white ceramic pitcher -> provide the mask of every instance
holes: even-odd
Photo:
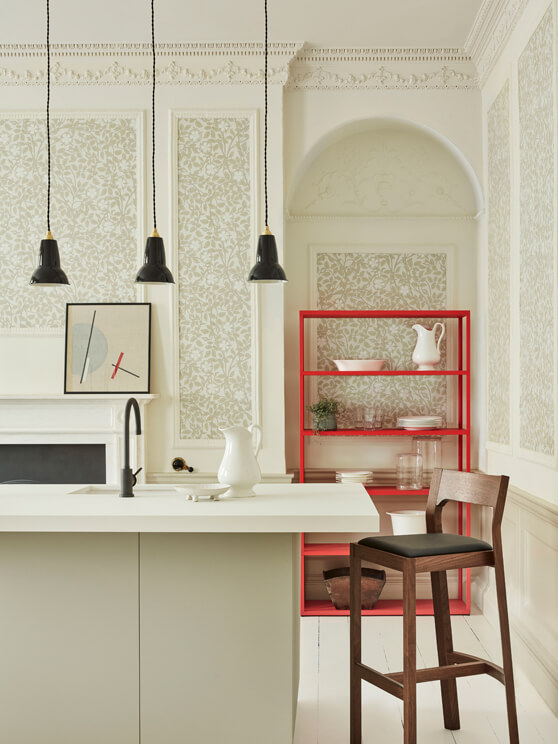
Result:
[[[418,370],[433,371],[435,365],[439,363],[440,359],[440,344],[445,332],[445,328],[444,324],[440,322],[436,322],[431,330],[419,324],[413,325],[413,329],[416,331],[418,336],[416,345],[412,355],[412,361],[418,365]],[[435,335],[437,326],[441,327],[441,332],[436,343]]]
[[[253,424],[248,427],[234,426],[219,429],[225,437],[226,442],[224,455],[218,471],[218,482],[231,486],[222,498],[238,498],[254,496],[253,486],[261,481],[261,472],[256,458],[260,450],[262,434],[261,429],[257,424]],[[257,431],[257,442],[255,452],[252,443],[252,430]]]

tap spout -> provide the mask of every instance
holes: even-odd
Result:
[[[121,486],[120,497],[134,497],[133,487],[136,483],[136,477],[138,470],[134,475],[130,467],[129,435],[131,411],[133,407],[136,424],[136,435],[141,435],[141,419],[139,405],[135,398],[129,398],[126,404],[124,414],[124,458],[123,467],[121,471]]]

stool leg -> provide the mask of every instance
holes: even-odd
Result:
[[[356,667],[361,661],[361,559],[355,555],[355,546],[351,543],[350,566],[350,744],[361,744],[362,736],[362,683],[360,673]]]
[[[403,697],[404,709],[404,744],[416,744],[417,737],[416,718],[416,575],[413,560],[409,559],[405,564],[403,573],[403,677],[404,693]]]
[[[447,581],[447,575],[445,571],[433,571],[431,575],[431,579],[435,625],[439,664],[443,666],[448,664],[448,654],[453,651],[453,645]],[[456,679],[441,680],[441,689],[444,723],[446,729],[455,730],[460,729],[460,723]]]
[[[494,550],[496,588],[498,607],[502,649],[503,666],[507,707],[510,744],[519,744],[519,737],[515,696],[510,634],[508,614],[503,560],[501,544],[497,545],[495,539]]]

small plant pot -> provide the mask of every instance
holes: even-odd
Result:
[[[337,430],[337,420],[335,414],[330,414],[324,418],[317,419],[314,415],[313,422],[313,427],[315,431],[328,431]]]
[[[323,571],[324,581],[330,598],[337,610],[350,610],[350,571],[349,566]],[[361,571],[361,609],[369,610],[373,608],[377,601],[385,584],[386,574],[384,570],[371,569],[363,567]]]

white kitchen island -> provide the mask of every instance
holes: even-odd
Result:
[[[255,498],[193,502],[165,485],[136,487],[135,499],[123,499],[103,485],[91,491],[79,486],[0,486],[0,741],[12,744],[289,744],[292,740],[298,686],[300,575],[300,532],[376,532],[379,514],[361,485],[321,484],[257,485]]]

